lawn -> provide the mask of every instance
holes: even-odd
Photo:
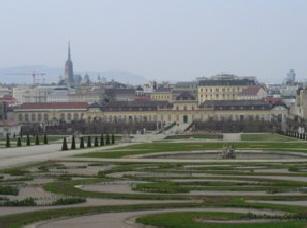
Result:
[[[256,134],[248,133],[245,133],[241,134],[241,141],[250,141],[267,142],[271,141],[272,142],[288,142],[299,141],[299,139],[292,137],[287,136],[273,133],[254,133]]]
[[[204,139],[222,139],[223,137],[223,135],[221,134],[185,134],[183,135],[174,135],[166,136],[165,139],[187,139],[191,138]]]
[[[306,221],[293,221],[289,220],[281,221],[258,223],[234,223],[219,223],[200,221],[201,220],[218,220],[224,222],[228,220],[232,220],[239,221],[243,219],[250,220],[249,214],[229,213],[207,212],[177,212],[173,213],[168,213],[149,215],[141,217],[136,219],[136,222],[144,224],[149,225],[166,228],[188,228],[204,228],[202,227],[211,228],[231,228],[235,227],[242,228],[287,228],[302,228],[306,226]]]
[[[298,151],[307,152],[307,144],[304,142],[296,142],[250,142],[228,143],[217,142],[199,143],[160,143],[141,144],[124,147],[118,148],[114,150],[99,152],[94,152],[77,155],[77,157],[100,158],[120,158],[124,156],[130,155],[134,155],[159,152],[186,151],[208,150],[223,149],[226,145],[230,145],[237,149],[247,149],[245,150],[254,149],[260,149],[276,151]]]

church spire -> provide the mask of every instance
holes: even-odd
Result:
[[[68,60],[71,60],[71,54],[70,45],[70,41],[68,41]]]

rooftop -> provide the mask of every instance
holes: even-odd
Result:
[[[21,104],[19,108],[22,109],[87,109],[88,107],[88,103],[86,102],[47,102],[45,103],[25,103]]]

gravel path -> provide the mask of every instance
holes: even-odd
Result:
[[[89,149],[62,151],[60,149],[62,144],[57,144],[43,145],[27,147],[16,148],[12,148],[0,149],[0,169],[29,164],[44,161],[60,159],[61,158],[78,154],[90,152],[101,151],[124,146],[132,145],[134,144],[119,144],[110,146],[94,148]]]
[[[71,205],[55,206],[38,206],[32,207],[34,206],[16,207],[1,207],[0,210],[0,216],[30,212],[39,211],[50,209],[66,208],[81,207],[103,206],[118,205],[126,205],[147,204],[159,204],[162,202],[159,200],[133,200],[111,199],[98,199],[88,198],[86,202],[84,203]],[[198,201],[194,201],[190,200],[186,201],[170,200],[165,200],[167,201],[163,201],[163,203],[183,203],[200,202]]]

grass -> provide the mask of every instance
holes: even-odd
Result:
[[[212,150],[221,149],[225,147],[226,143],[212,142],[206,143],[159,143],[141,144],[124,147],[118,148],[116,150],[112,150],[99,152],[93,152],[77,155],[77,157],[98,158],[121,158],[125,156],[151,153],[164,152],[178,152],[198,150]],[[261,142],[263,143],[255,142],[241,142],[237,143],[227,143],[227,145],[232,146],[237,149],[244,149],[246,150],[259,149],[275,151],[296,151],[307,152],[307,144],[304,142]]]
[[[223,137],[223,135],[219,134],[186,134],[184,135],[174,135],[166,136],[165,139],[186,139],[190,138],[205,139],[222,139]]]
[[[53,219],[60,218],[64,218],[81,216],[105,213],[133,211],[141,211],[153,209],[173,208],[188,207],[196,207],[201,206],[200,204],[190,203],[163,203],[159,204],[147,204],[125,205],[108,206],[88,207],[75,207],[67,209],[68,208],[58,209],[51,209],[34,212],[10,215],[0,217],[0,228],[20,228],[27,224],[35,223],[35,222]]]
[[[301,228],[305,227],[307,221],[292,221],[290,220],[270,222],[258,223],[246,223],[248,224],[240,223],[236,224],[218,223],[208,223],[200,221],[200,219],[209,220],[225,221],[230,220],[240,220],[248,218],[248,214],[230,213],[208,212],[176,212],[172,213],[168,213],[149,215],[141,217],[136,219],[136,222],[144,224],[149,225],[166,228],[203,228],[203,227],[210,228],[234,228],[232,227],[244,228]]]
[[[299,141],[299,139],[292,137],[287,136],[273,133],[254,133],[256,134],[248,133],[243,133],[245,134],[241,134],[241,140],[244,141],[254,141],[269,142],[267,141],[274,142],[288,142]]]

